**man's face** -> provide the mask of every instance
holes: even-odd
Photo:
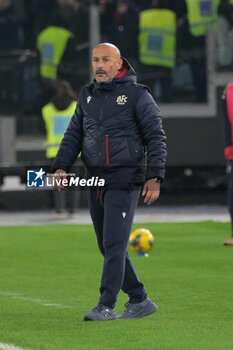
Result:
[[[114,77],[118,74],[118,72],[122,65],[122,60],[119,53],[115,47],[108,46],[103,44],[95,48],[93,52],[92,59],[92,65],[95,78],[98,82],[108,82],[112,81]]]

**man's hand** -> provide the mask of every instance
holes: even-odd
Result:
[[[54,180],[55,178],[55,185],[58,191],[60,192],[63,188],[62,184],[62,180],[67,178],[67,174],[65,170],[61,169],[57,169],[55,173]]]
[[[147,195],[146,196],[144,200],[144,204],[145,203],[148,205],[150,205],[158,199],[160,194],[160,183],[155,182],[153,179],[149,179],[144,185],[142,193],[142,197],[143,196]]]

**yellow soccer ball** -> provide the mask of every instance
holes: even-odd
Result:
[[[129,243],[129,245],[132,250],[133,251],[137,253],[145,253],[151,250],[152,247],[154,242],[154,238],[152,234],[148,229],[140,228],[141,229],[137,229],[130,234]]]

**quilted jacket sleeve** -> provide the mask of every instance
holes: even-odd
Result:
[[[165,133],[162,126],[162,122],[161,113],[158,107],[153,98],[145,86],[141,91],[140,95],[137,101],[136,108],[136,113],[137,123],[140,129],[144,144],[147,150],[147,169],[146,178],[148,179],[156,177],[160,177],[164,180],[165,172],[165,165],[167,152],[166,149],[166,138]]]
[[[227,109],[226,94],[226,90],[224,90],[221,101],[222,103],[222,108],[221,112],[222,116],[223,134],[223,138],[224,144],[225,147],[231,145],[232,143],[231,131],[231,127],[230,122],[228,116]]]
[[[233,148],[231,130],[231,126],[230,121],[228,117],[227,106],[226,93],[226,89],[225,89],[222,96],[222,111],[221,109],[222,119],[223,138],[224,146],[224,154],[226,159],[228,160],[232,160],[233,158]]]
[[[82,142],[83,130],[82,126],[83,118],[83,113],[80,105],[78,103],[74,114],[65,133],[59,148],[58,152],[54,161],[51,168],[52,171],[56,171],[56,169],[62,169],[69,172],[73,164],[81,150]]]

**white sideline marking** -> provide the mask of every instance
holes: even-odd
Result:
[[[0,350],[28,350],[30,349],[25,349],[18,347],[15,346],[11,344],[1,343],[0,344]]]
[[[30,297],[27,297],[17,293],[7,292],[0,290],[0,295],[6,296],[10,297],[14,299],[19,299],[21,300],[30,302],[35,303],[48,307],[65,308],[72,308],[72,306],[63,305],[61,304],[51,303],[48,301],[39,299],[35,299]],[[2,350],[1,347],[0,350]]]

